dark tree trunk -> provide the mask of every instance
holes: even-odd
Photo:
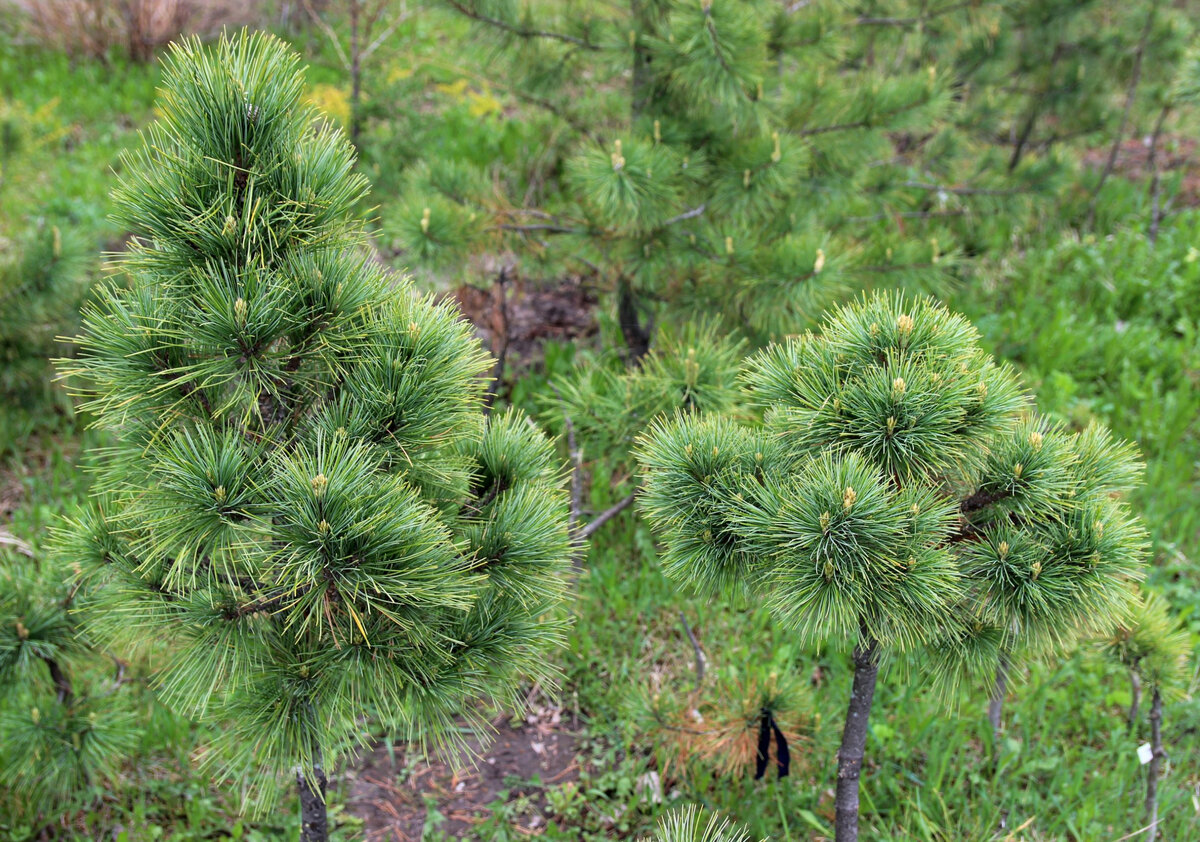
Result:
[[[994,742],[998,740],[1002,723],[1003,707],[1007,692],[1010,664],[1008,654],[1002,651],[997,666],[993,691],[989,702],[988,713],[988,719],[992,729]]]
[[[1158,811],[1157,798],[1157,789],[1161,760],[1165,755],[1162,746],[1161,734],[1162,702],[1160,691],[1155,687],[1150,716],[1152,732],[1152,757],[1148,766],[1146,800],[1145,798],[1146,831],[1145,842],[1153,842],[1157,837]]]
[[[57,702],[69,707],[73,700],[73,689],[70,680],[56,660],[52,658],[44,658],[56,690]]]
[[[1141,682],[1136,667],[1130,669],[1131,695],[1131,702],[1128,714],[1128,733],[1132,735],[1136,732],[1137,719],[1139,711],[1141,694]]]
[[[627,363],[637,366],[649,350],[650,330],[642,325],[638,312],[637,299],[628,278],[622,276],[618,281],[618,322],[628,351]]]
[[[1160,138],[1162,134],[1166,120],[1171,110],[1170,104],[1163,106],[1156,121],[1151,138],[1148,155],[1148,164],[1152,174],[1150,191],[1151,201],[1151,218],[1147,236],[1152,244],[1156,241],[1162,217],[1161,194],[1161,178],[1157,155]]]
[[[649,11],[645,0],[631,0],[630,5],[631,17],[634,25],[632,51],[631,123],[636,121],[646,109],[653,97],[652,86],[653,75],[651,69],[652,54],[641,42],[641,36],[652,33],[648,18]]]
[[[315,785],[301,772],[296,772],[301,806],[301,825],[300,842],[329,842],[327,808],[325,798],[327,780],[322,768],[318,765],[313,770]]]
[[[836,810],[835,833],[836,842],[858,842],[859,786],[871,707],[875,690],[878,671],[878,644],[864,627],[853,653],[854,676],[838,758],[838,766],[835,805]]]

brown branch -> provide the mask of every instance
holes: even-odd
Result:
[[[465,16],[524,38],[546,38],[572,44],[591,51],[601,51],[601,47],[588,41],[562,33],[540,30],[529,29],[495,18],[486,15],[457,0],[446,0],[447,4]]]
[[[578,532],[577,539],[582,540],[589,538],[606,523],[633,503],[637,496],[635,491],[598,515]]]
[[[694,689],[699,690],[703,682],[705,671],[706,658],[696,637],[689,625],[682,609],[679,614],[680,620],[687,637],[693,648],[695,657],[696,684]]]

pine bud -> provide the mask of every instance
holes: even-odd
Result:
[[[915,326],[915,323],[911,316],[902,313],[897,319],[897,328],[901,336],[908,336],[913,330]]]
[[[868,329],[869,335],[873,338],[877,337],[879,333],[880,329],[878,323],[872,322]]]
[[[1031,579],[1036,582],[1042,571],[1042,565],[1040,561],[1034,561],[1031,567]]]
[[[1104,529],[1104,525],[1102,521],[1098,520],[1094,522],[1094,527],[1097,537],[1099,538],[1103,537]]]
[[[819,523],[824,534],[828,534],[831,520],[831,515],[829,511],[824,511],[819,518]]]
[[[1037,431],[1035,431],[1030,433],[1028,440],[1031,447],[1036,453],[1041,451],[1043,444],[1043,434]]]
[[[335,431],[335,436],[338,438],[344,438],[349,434],[344,426],[339,426]]]
[[[843,500],[843,509],[848,512],[857,500],[857,494],[853,487],[848,486],[844,491]]]
[[[311,479],[311,484],[314,494],[318,498],[323,498],[328,482],[328,481],[325,475],[322,472]]]
[[[749,168],[745,168],[743,175],[743,187],[747,189],[750,187],[751,179],[751,171]]]
[[[894,416],[888,416],[886,424],[887,428],[887,432],[889,437],[894,434],[896,424],[896,420]]]
[[[903,395],[906,391],[906,383],[902,377],[896,377],[893,382],[893,389],[896,395]]]
[[[932,238],[930,242],[931,248],[931,262],[936,265],[940,259],[939,244],[937,238]]]
[[[225,219],[222,231],[223,235],[228,236],[234,233],[237,228],[237,220],[231,215],[227,215]]]
[[[909,555],[907,562],[907,569],[910,571],[914,569],[917,565],[917,558],[913,555]]]
[[[715,446],[712,449],[712,456],[714,457],[718,456],[719,452],[719,448]]]
[[[833,578],[834,572],[834,568],[831,561],[827,560],[824,565],[823,570],[824,579],[828,582]]]
[[[684,448],[685,455],[691,456],[694,447],[690,444],[686,444]]]
[[[236,322],[240,326],[244,326],[247,317],[248,307],[244,298],[238,297],[234,303],[234,313]]]
[[[814,275],[820,274],[826,262],[826,256],[823,249],[818,248],[816,252],[812,273]]]
[[[224,485],[219,485],[214,490],[213,494],[214,498],[218,504],[222,504],[226,499],[227,493]]]
[[[726,236],[725,241],[725,249],[727,254],[731,255],[734,253],[734,249],[733,238],[730,236]]]
[[[15,621],[15,627],[18,639],[23,641],[28,639],[29,633],[27,628],[20,619]]]
[[[1000,559],[1002,560],[1006,558],[1010,549],[1009,543],[1005,541],[1001,541],[997,548],[997,552]]]
[[[976,390],[981,400],[987,397],[988,393],[988,387],[987,382],[982,380],[976,385]]]
[[[318,525],[318,533],[324,536],[329,534],[331,528],[329,523],[323,519]]]
[[[626,160],[622,153],[622,143],[619,139],[614,142],[615,151],[611,155],[611,160],[613,171],[618,172],[624,167]]]
[[[656,119],[653,124],[653,137],[656,144],[661,142],[661,126],[660,121]]]
[[[1014,477],[1019,478],[1021,477],[1023,470],[1023,463],[1015,463],[1013,470]]]
[[[408,331],[414,338],[419,335],[420,331],[420,326],[413,320],[408,326]]]
[[[779,132],[777,131],[772,133],[772,138],[774,146],[773,152],[771,156],[771,160],[776,163],[780,161],[782,156],[781,149],[781,140]]]
[[[427,234],[430,226],[431,216],[431,210],[428,206],[423,209],[423,214],[420,222],[420,226],[423,234]]]
[[[764,457],[761,452],[755,452],[755,461],[758,463],[762,463]]]
[[[30,717],[32,721],[36,726],[40,721],[40,711],[36,706],[31,708],[30,713]]]

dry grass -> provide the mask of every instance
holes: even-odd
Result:
[[[268,4],[263,0],[7,0],[23,12],[27,31],[30,37],[40,43],[72,54],[105,61],[114,49],[124,50],[134,61],[144,62],[150,60],[158,49],[183,34],[210,34],[225,26],[237,26],[252,23],[260,18]]]

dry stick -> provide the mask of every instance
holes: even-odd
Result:
[[[1147,824],[1146,842],[1154,842],[1157,836],[1158,813],[1157,796],[1157,787],[1161,761],[1166,755],[1162,747],[1161,731],[1162,711],[1162,698],[1159,688],[1155,686],[1150,717],[1152,732],[1152,757],[1148,766],[1147,779],[1147,791],[1145,805]]]
[[[0,530],[0,545],[12,547],[17,552],[30,558],[35,558],[31,545],[14,536],[1,527]]]
[[[988,719],[992,729],[994,743],[998,740],[1002,722],[1003,705],[1006,698],[1009,672],[1011,666],[1008,653],[1002,650],[998,662],[993,691],[989,701],[988,714]]]
[[[837,782],[835,800],[835,842],[858,842],[859,786],[868,728],[868,722],[878,675],[878,644],[864,625],[853,653],[854,676],[838,758]]]
[[[589,538],[607,522],[632,504],[636,498],[636,490],[598,515],[578,532],[578,539],[583,540]]]
[[[1140,82],[1142,64],[1147,42],[1157,11],[1157,4],[1154,4],[1148,14],[1135,53],[1129,86],[1126,93],[1122,116],[1115,135],[1102,173],[1090,199],[1086,226],[1091,229],[1094,225],[1099,195],[1114,168],[1119,151],[1128,123],[1137,88]]]
[[[313,776],[316,786],[306,778],[302,771],[297,770],[297,778],[301,807],[301,823],[300,842],[329,842],[326,796],[326,775],[318,762],[313,768]]]
[[[697,639],[687,621],[686,616],[682,610],[679,613],[681,623],[688,639],[693,647],[695,658],[696,684],[694,689],[699,690],[704,679],[706,658]]]
[[[1151,219],[1148,231],[1148,239],[1155,244],[1162,217],[1161,198],[1161,180],[1157,156],[1158,146],[1165,122],[1172,108],[1169,102],[1161,109],[1152,134],[1148,155],[1148,164],[1152,172],[1151,187]]]
[[[1140,704],[1141,692],[1141,683],[1140,676],[1137,671],[1137,666],[1135,663],[1130,669],[1131,695],[1131,702],[1128,714],[1128,732],[1131,736],[1135,733]]]

